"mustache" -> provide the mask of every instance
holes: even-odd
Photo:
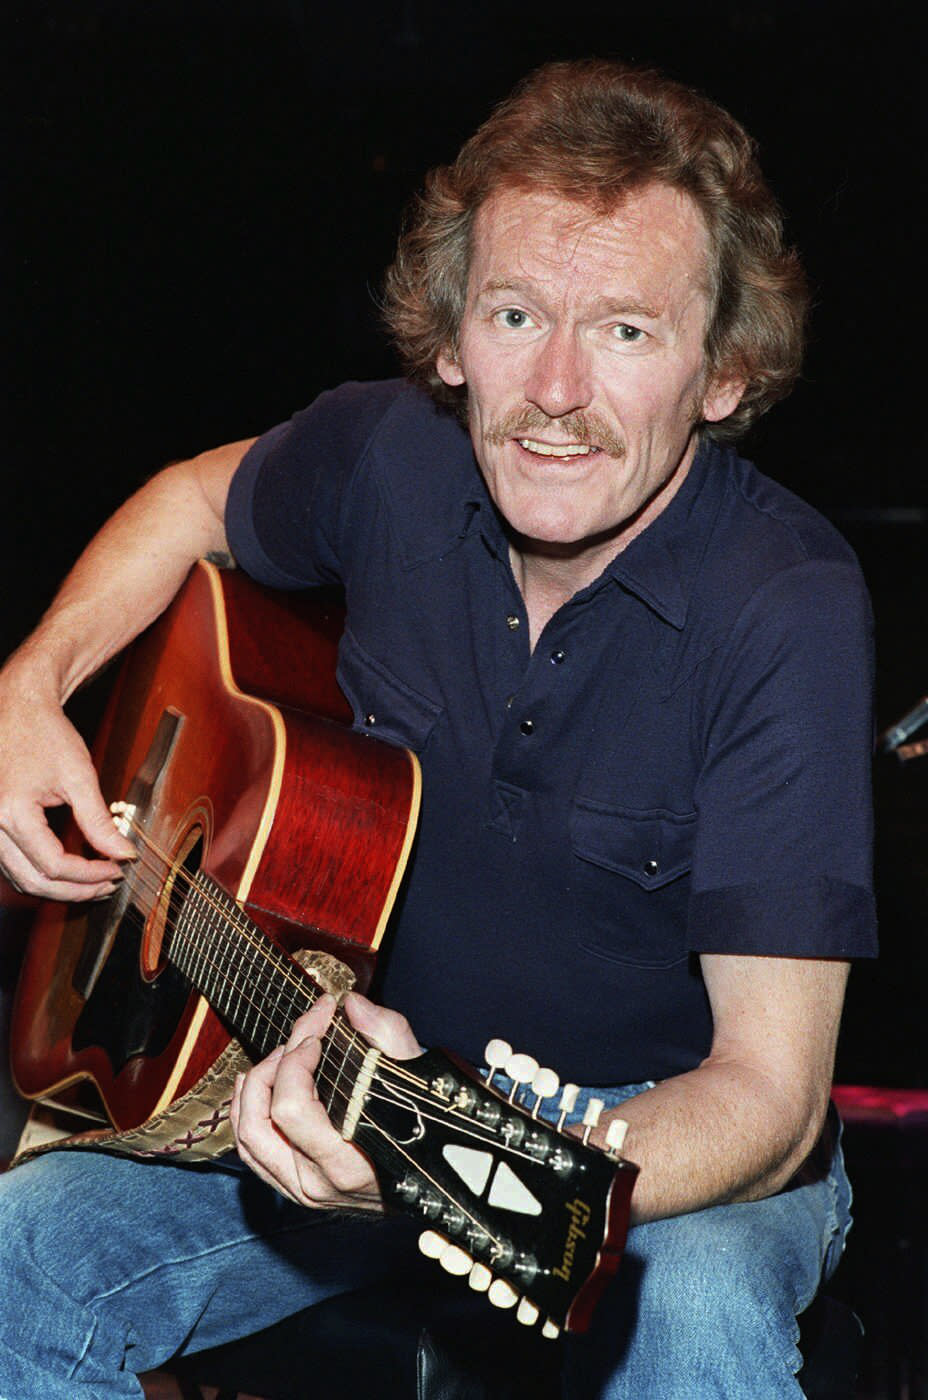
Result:
[[[512,438],[525,438],[552,430],[556,440],[565,440],[597,448],[614,457],[622,457],[625,452],[625,445],[607,422],[596,413],[579,410],[554,418],[533,406],[524,406],[513,410],[502,419],[491,422],[484,434],[485,441],[492,446],[502,446]]]

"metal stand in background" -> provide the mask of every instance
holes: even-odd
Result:
[[[924,725],[928,724],[928,696],[924,696],[919,702],[898,721],[887,729],[878,739],[878,752],[885,753],[894,752],[901,762],[923,756],[928,755],[928,735],[920,739],[912,740],[912,736]]]

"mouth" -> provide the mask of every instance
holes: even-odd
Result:
[[[517,439],[519,447],[526,451],[539,456],[564,460],[572,460],[578,457],[584,457],[597,453],[600,449],[590,444],[580,443],[554,444],[526,438]]]

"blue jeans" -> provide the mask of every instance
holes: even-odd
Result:
[[[304,1210],[275,1195],[249,1173],[229,1167],[182,1167],[65,1151],[48,1154],[0,1178],[0,1400],[105,1400],[142,1394],[135,1373],[157,1366],[177,1351],[194,1351],[259,1329],[326,1297],[396,1276],[428,1278],[436,1266],[417,1253],[418,1224],[404,1218],[346,1219]],[[634,1229],[618,1276],[600,1303],[591,1333],[567,1342],[564,1386],[571,1400],[700,1400],[704,1397],[744,1400],[799,1396],[796,1317],[838,1260],[848,1222],[849,1191],[838,1151],[823,1178],[759,1203],[724,1206]],[[594,1093],[616,1103],[633,1091],[627,1089]]]

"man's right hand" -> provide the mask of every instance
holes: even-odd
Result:
[[[19,892],[67,901],[85,901],[111,894],[121,875],[120,861],[135,858],[135,847],[117,831],[101,793],[88,749],[57,703],[45,697],[38,698],[14,664],[0,677],[0,870]],[[58,806],[70,807],[83,835],[100,859],[67,853],[47,821],[46,810]]]
[[[119,862],[135,857],[135,848],[118,832],[104,803],[87,749],[61,708],[74,691],[161,614],[175,596],[196,559],[228,549],[223,521],[230,480],[253,439],[228,444],[167,468],[151,479],[114,514],[79,558],[35,632],[0,672],[0,870],[21,892],[70,901],[88,900],[111,893],[121,873]],[[79,828],[100,859],[66,853],[47,822],[46,811],[57,806],[71,807]]]

